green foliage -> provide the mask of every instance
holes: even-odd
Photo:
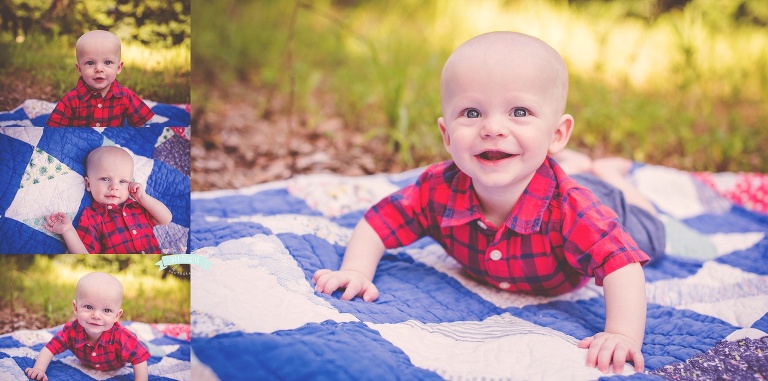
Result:
[[[73,318],[72,303],[74,297],[77,280],[84,274],[94,271],[108,272],[122,281],[125,292],[122,308],[124,311],[122,320],[142,321],[148,323],[189,323],[190,305],[190,285],[189,278],[163,274],[155,264],[161,256],[123,255],[38,255],[16,256],[0,255],[0,307],[13,305],[15,309],[25,308],[34,313],[43,314],[51,326],[61,324]]]
[[[63,94],[75,86],[78,76],[75,66],[75,54],[74,49],[76,38],[69,36],[46,37],[40,34],[30,34],[20,43],[0,37],[0,47],[6,54],[0,55],[0,76],[16,77],[32,86],[44,87],[51,86],[54,99],[45,99],[52,102],[58,101]],[[151,48],[133,43],[122,43],[123,71],[117,76],[120,83],[134,91],[142,98],[164,103],[190,103],[190,76],[191,66],[189,46],[179,45],[167,48]]]
[[[440,114],[439,77],[444,60],[458,44],[475,35],[492,30],[516,30],[542,38],[559,50],[569,64],[571,83],[568,110],[577,119],[571,146],[596,156],[615,155],[692,170],[768,171],[767,130],[762,123],[768,114],[768,31],[764,26],[768,7],[761,0],[716,0],[607,2],[591,0],[565,2],[513,1],[383,1],[375,2],[301,1],[289,2],[226,0],[194,3],[207,11],[195,15],[193,47],[195,101],[206,106],[211,89],[245,84],[282,100],[283,113],[301,116],[308,129],[329,116],[341,116],[346,124],[366,133],[369,138],[383,137],[400,162],[415,166],[446,158],[435,121]]]
[[[116,34],[124,43],[131,42],[158,48],[170,47],[180,45],[189,45],[191,33],[190,26],[190,0],[113,0],[109,1],[97,0],[12,0],[0,6],[1,29],[12,34],[13,38],[36,33],[54,37],[61,36],[78,37],[86,31],[97,29],[109,30]]]

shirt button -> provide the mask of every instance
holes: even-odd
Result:
[[[92,352],[91,356],[97,356],[97,353],[96,352]]]
[[[477,223],[479,227],[483,229],[487,229],[487,225],[482,222],[482,220],[478,220]]]
[[[97,364],[94,364],[95,367],[99,367],[101,365]]]
[[[98,104],[97,106],[98,108],[102,108],[102,104]]]
[[[499,288],[504,289],[509,289],[511,286],[511,284],[507,282],[502,282],[499,284]]]
[[[137,233],[137,231],[136,230],[132,230],[132,234],[136,235]]]
[[[123,211],[123,216],[127,216],[128,215],[124,212]]]
[[[142,251],[141,254],[146,254],[145,251]]]
[[[100,127],[100,123],[96,123],[95,127]]]
[[[112,205],[108,205],[107,207],[110,211],[112,209]]]
[[[501,259],[502,257],[502,253],[498,250],[493,250],[490,255],[490,258],[495,261]]]

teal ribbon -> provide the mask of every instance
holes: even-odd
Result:
[[[179,264],[192,264],[199,265],[203,267],[203,269],[208,270],[212,263],[205,257],[195,254],[179,254],[175,255],[165,255],[155,264],[160,267],[160,272],[169,266]]]

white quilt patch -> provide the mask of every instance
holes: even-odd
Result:
[[[480,368],[484,379],[513,380],[595,380],[604,375],[598,369],[585,367],[587,350],[578,348],[576,339],[557,331],[528,322],[506,313],[478,322],[424,323],[412,321],[396,324],[380,324],[366,323],[369,327],[378,331],[385,339],[404,351],[415,365],[432,371],[447,379],[476,379]],[[635,373],[630,365],[625,365],[624,375]]]
[[[257,235],[255,236],[228,241],[215,248],[203,248],[193,253],[207,257],[213,263],[207,271],[193,265],[192,272],[192,304],[196,312],[218,317],[234,324],[242,331],[268,333],[280,330],[295,329],[308,323],[329,320],[340,322],[358,321],[353,315],[340,313],[326,301],[314,295],[314,289],[306,280],[299,266],[280,241],[275,236]],[[280,319],[255,319],[254,316],[264,316],[265,311],[279,311]],[[199,332],[196,322],[196,332]]]

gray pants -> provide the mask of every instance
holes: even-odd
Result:
[[[600,202],[609,207],[617,214],[620,221],[630,235],[638,245],[650,258],[652,262],[664,255],[666,240],[665,227],[661,220],[657,218],[644,209],[626,202],[623,194],[620,190],[591,174],[577,174],[569,176],[588,189],[598,198]]]

